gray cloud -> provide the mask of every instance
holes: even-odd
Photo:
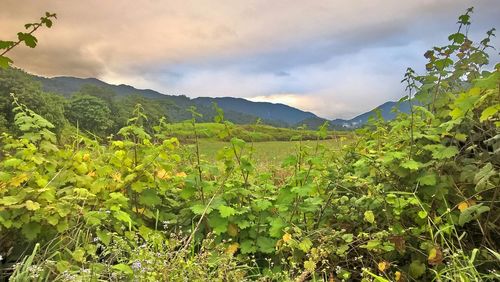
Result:
[[[477,6],[471,35],[477,38],[491,27],[499,27],[500,5],[496,4],[497,0],[416,0],[408,1],[386,0],[333,1],[329,0],[299,1],[274,0],[240,1],[229,0],[167,1],[149,0],[69,1],[59,0],[34,1],[4,0],[0,12],[2,39],[12,39],[25,23],[36,19],[46,11],[57,12],[59,17],[52,29],[38,32],[39,46],[35,49],[19,48],[10,55],[17,65],[31,72],[49,76],[60,75],[73,75],[83,77],[96,77],[112,83],[127,83],[138,87],[155,89],[171,94],[185,94],[191,96],[234,96],[288,103],[327,117],[351,117],[388,100],[397,98],[404,92],[399,82],[406,67],[411,66],[422,71],[423,59],[422,54],[433,45],[446,43],[446,37],[456,29],[456,17],[471,5]]]

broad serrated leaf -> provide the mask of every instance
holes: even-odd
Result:
[[[111,242],[112,234],[109,232],[105,230],[98,230],[97,229],[96,234],[101,242],[105,244],[107,246]]]
[[[253,206],[256,211],[263,211],[272,206],[272,204],[269,200],[263,199],[255,199],[257,200],[253,201]]]
[[[312,241],[308,238],[306,237],[300,242],[298,246],[300,250],[301,250],[305,253],[308,253],[311,248],[313,245]]]
[[[258,250],[261,252],[269,254],[274,252],[275,250],[275,246],[276,240],[273,239],[268,237],[264,237],[260,236],[262,237],[258,237],[257,242]]]
[[[406,168],[410,170],[418,170],[421,166],[422,168],[423,164],[419,162],[412,160],[408,160],[404,162],[400,165],[404,168]]]
[[[127,223],[131,223],[131,219],[128,213],[121,211],[114,211],[113,215],[114,215],[115,218],[123,222]]]
[[[253,240],[245,240],[241,242],[240,247],[241,253],[244,254],[254,253],[257,251],[257,247],[255,245]]]
[[[445,159],[453,157],[458,153],[458,149],[455,147],[453,146],[449,146],[441,149],[438,149],[432,152],[433,158],[438,160]]]
[[[283,232],[282,231],[286,224],[280,217],[276,217],[276,218],[271,219],[270,224],[269,233],[271,237],[277,238],[281,237]]]
[[[418,178],[419,183],[422,185],[432,186],[436,184],[436,176],[434,173],[430,173],[428,172]]]
[[[487,120],[491,117],[492,117],[500,111],[500,105],[496,104],[498,105],[493,105],[483,110],[480,117],[480,121],[483,122]]]
[[[196,215],[202,215],[205,210],[206,206],[202,204],[196,204],[192,206],[191,205],[190,210]],[[210,207],[208,207],[206,213],[206,214],[210,214],[210,213],[213,209]]]
[[[162,200],[161,199],[157,194],[155,190],[151,189],[147,189],[142,192],[139,198],[139,202],[144,205],[147,206],[153,207],[157,205],[161,204]]]
[[[233,208],[228,206],[222,205],[221,205],[216,209],[218,209],[220,214],[223,218],[227,218],[228,217],[236,214],[236,210]]]
[[[24,42],[26,46],[32,48],[36,47],[37,43],[37,38],[32,35],[28,33],[24,33],[20,32],[18,34],[18,38],[19,40]]]
[[[220,216],[216,213],[212,213],[210,216],[208,221],[210,226],[212,227],[215,234],[219,234],[223,233],[227,231],[228,223],[229,223],[227,219]]]

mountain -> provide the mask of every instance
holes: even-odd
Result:
[[[165,99],[176,105],[179,109],[173,118],[174,121],[184,120],[190,118],[189,113],[185,110],[192,106],[196,106],[198,111],[207,116],[207,119],[213,117],[214,113],[212,103],[216,102],[218,106],[224,110],[226,118],[234,122],[235,120],[239,123],[250,123],[254,122],[259,118],[266,124],[285,127],[293,125],[301,120],[312,117],[318,117],[312,113],[307,112],[282,104],[276,104],[264,102],[254,102],[239,98],[225,97],[216,98],[206,97],[201,97],[192,99],[183,95],[168,95],[149,89],[138,89],[131,86],[122,84],[118,85],[109,84],[94,78],[80,78],[63,76],[50,78],[35,76],[33,78],[41,83],[45,91],[58,93],[67,96],[79,91],[83,86],[89,84],[110,89],[119,96],[138,95],[153,99]]]
[[[224,97],[215,98],[207,97],[201,97],[193,99],[196,104],[208,106],[215,102],[220,107],[225,110],[229,110],[256,116],[264,120],[271,120],[279,122],[283,122],[289,124],[295,124],[304,119],[317,117],[316,115],[310,112],[306,112],[290,106],[282,104],[278,104],[266,102],[253,102],[242,98]]]
[[[391,120],[395,118],[397,113],[393,111],[397,108],[397,111],[408,113],[410,110],[409,102],[405,101],[400,103],[396,102],[389,101],[377,107],[372,110],[365,113],[359,115],[351,119],[341,119],[327,120],[322,118],[316,117],[307,118],[295,124],[295,126],[305,125],[309,128],[316,128],[322,125],[325,121],[329,121],[330,125],[330,129],[351,129],[359,127],[363,125],[368,121],[370,117],[376,117],[378,110],[384,120]]]
[[[304,124],[311,128],[316,128],[321,125],[327,120],[316,115],[310,112],[304,111],[287,105],[264,102],[253,102],[242,98],[224,97],[200,97],[192,99],[183,95],[168,95],[149,89],[140,89],[127,85],[122,84],[118,85],[109,84],[98,79],[94,78],[80,78],[65,76],[49,78],[37,76],[33,76],[34,79],[40,82],[45,91],[59,93],[66,96],[69,96],[78,91],[85,85],[92,85],[105,88],[111,90],[119,96],[139,95],[151,99],[160,99],[169,101],[173,106],[169,108],[171,121],[181,121],[191,118],[190,114],[186,110],[192,106],[196,106],[198,111],[204,115],[202,121],[211,121],[215,113],[212,104],[215,103],[224,110],[226,119],[238,123],[252,123],[259,119],[264,123],[276,126],[287,127],[296,127]],[[375,115],[375,110],[379,109],[383,118],[387,120],[393,119],[395,116],[391,109],[398,104],[395,102],[386,102],[373,110],[359,115],[352,119],[347,120],[343,119],[336,119],[329,121],[331,129],[351,128],[355,128],[367,122],[370,116]],[[399,110],[405,112],[409,112],[409,106],[407,102],[399,103]]]
[[[338,125],[346,127],[357,127],[366,123],[370,117],[375,116],[377,111],[380,111],[381,116],[385,120],[393,120],[396,116],[396,112],[393,111],[394,108],[402,112],[409,112],[410,108],[409,103],[406,101],[399,103],[390,101],[383,104],[368,112],[359,115],[349,120],[341,119],[336,119],[331,121],[333,125]]]

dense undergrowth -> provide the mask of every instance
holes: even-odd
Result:
[[[0,268],[4,277],[11,276],[12,281],[121,281],[126,280],[149,281],[167,280],[204,281],[282,280],[369,281],[474,281],[499,279],[498,226],[499,155],[500,145],[500,63],[491,71],[482,70],[488,63],[489,36],[475,45],[467,35],[472,9],[459,18],[459,31],[449,36],[449,45],[431,48],[425,55],[428,61],[426,75],[417,76],[410,68],[405,76],[410,101],[419,101],[410,114],[401,114],[393,121],[376,120],[356,133],[356,140],[335,153],[318,142],[316,146],[307,146],[299,141],[295,153],[286,158],[279,169],[256,173],[251,144],[239,138],[232,124],[224,121],[223,113],[218,110],[219,136],[230,140],[229,145],[219,152],[216,163],[202,160],[198,149],[194,154],[179,150],[179,142],[169,134],[168,125],[159,122],[150,134],[142,127],[147,118],[139,105],[128,123],[105,145],[76,133],[64,146],[58,145],[52,124],[14,99],[16,134],[3,133],[0,140]],[[325,125],[316,132],[318,140],[325,138],[328,132]],[[193,111],[192,125],[195,130],[197,113]]]

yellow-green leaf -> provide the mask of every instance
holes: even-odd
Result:
[[[368,222],[373,224],[375,221],[375,217],[373,212],[371,211],[365,211],[364,216],[364,220]]]
[[[34,202],[30,200],[27,200],[25,204],[27,209],[32,211],[40,209],[40,204],[36,202]]]

